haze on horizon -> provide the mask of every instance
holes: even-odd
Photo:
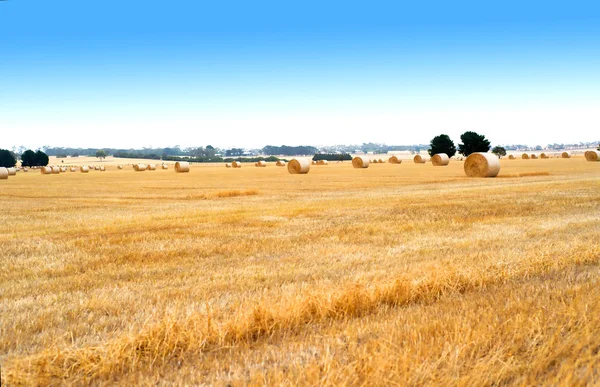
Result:
[[[461,133],[470,129],[484,134],[495,144],[518,144],[539,145],[599,140],[600,113],[600,4],[586,1],[560,2],[508,2],[492,5],[474,1],[409,3],[375,1],[367,3],[307,1],[293,5],[269,0],[255,3],[234,1],[207,4],[183,0],[169,3],[156,1],[98,2],[0,1],[0,148],[24,145],[34,148],[42,146],[138,148],[144,146],[194,146],[211,144],[220,147],[261,147],[265,145],[324,145],[378,142],[392,145],[426,143],[436,134],[447,133],[457,142]]]

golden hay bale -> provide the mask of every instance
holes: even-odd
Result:
[[[41,173],[44,174],[52,174],[53,172],[52,167],[48,166],[45,166],[41,168]]]
[[[242,163],[239,161],[236,161],[232,162],[232,167],[235,168],[240,168],[242,167]]]
[[[139,164],[134,164],[133,167],[135,171],[144,171],[148,168],[147,167],[145,164],[137,163]]]
[[[100,171],[105,171],[106,170],[105,166],[100,166],[100,170],[99,168]]]
[[[313,165],[317,165],[317,161],[314,160],[310,163]]]
[[[276,166],[282,166],[280,167],[286,166],[286,162],[282,160],[278,160],[276,163]]]
[[[176,174],[177,173],[186,173],[190,171],[190,166],[189,162],[185,162],[181,161],[182,162],[176,162],[175,167]]]
[[[427,158],[420,155],[415,155],[413,159],[415,164],[422,164],[426,163],[427,159]]]
[[[533,159],[538,159],[538,156],[535,154],[531,154],[530,158]]]
[[[0,167],[0,179],[8,179],[9,174],[8,169],[4,167]]]
[[[123,168],[123,166],[122,165],[118,165],[117,168],[118,170],[122,170]]]
[[[378,159],[378,163],[384,163],[384,160],[382,159]]]
[[[326,160],[318,160],[317,163],[317,165],[327,165],[330,163]]]
[[[257,167],[266,167],[267,165],[267,163],[266,162],[261,160],[262,161],[258,161],[256,164]]]
[[[227,163],[225,164],[226,168],[230,168],[233,166],[229,163]]]
[[[162,164],[161,168],[164,170],[167,170],[168,169],[168,165],[166,164]]]
[[[6,168],[9,176],[15,176],[17,172],[16,168]]]
[[[434,155],[431,160],[434,167],[435,166],[447,166],[449,163],[450,159],[447,154],[443,153],[439,153]]]
[[[83,173],[87,173],[91,170],[90,169],[88,166],[84,165],[80,167],[80,172]]]
[[[530,157],[528,154],[524,153],[522,155],[522,159],[529,159]]]
[[[394,164],[401,164],[402,162],[402,160],[398,157],[400,156],[393,155],[395,156],[391,156],[388,160],[389,163]]]
[[[500,170],[500,163],[499,159],[496,155],[489,153],[476,152],[468,156],[464,164],[464,171],[468,177],[496,177]]]
[[[509,157],[507,158],[512,160],[516,158],[513,154],[512,154],[508,156]]]
[[[28,172],[29,170],[29,168],[25,167],[23,168],[22,169],[23,172]]]
[[[156,170],[156,164],[148,164],[146,167],[147,170],[151,170],[152,171]]]
[[[547,159],[550,157],[545,153],[541,153],[540,156],[541,159]]]
[[[308,159],[292,159],[292,160],[288,162],[287,167],[289,173],[292,174],[307,174],[309,171],[312,164],[310,160]]]
[[[587,161],[591,161],[595,162],[600,161],[600,151],[592,150],[591,151],[587,151],[585,154],[585,157]]]
[[[61,173],[60,167],[54,166],[50,168],[52,168],[52,174],[60,174],[60,171]]]
[[[76,172],[77,170],[77,168],[75,167],[71,167],[70,170],[70,172]]]
[[[566,152],[562,152],[561,157],[562,158],[571,158],[571,154],[572,153],[568,152],[564,151]]]
[[[357,156],[352,159],[352,166],[355,168],[368,168],[369,166],[369,159],[365,158],[361,156]]]

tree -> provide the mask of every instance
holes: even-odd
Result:
[[[462,143],[459,146],[458,151],[466,157],[475,152],[488,152],[490,149],[490,143],[484,136],[472,131],[467,131],[461,135],[461,139]]]
[[[0,149],[0,167],[11,168],[15,166],[17,161],[15,156],[11,151],[3,149]]]
[[[500,146],[497,146],[492,149],[492,153],[499,157],[500,158],[504,156],[506,156],[507,153],[505,148]]]
[[[101,159],[105,159],[107,156],[106,152],[103,150],[99,150],[95,152],[97,153],[95,154],[97,158]]]
[[[48,155],[40,150],[38,150],[35,154],[35,166],[47,166],[49,162],[49,160]]]
[[[36,153],[31,150],[25,150],[21,155],[22,166],[25,167],[32,167],[37,165],[36,162]]]
[[[453,157],[456,153],[456,149],[455,145],[448,135],[444,134],[435,137],[431,140],[430,144],[430,148],[428,151],[429,155],[432,156],[439,153],[444,153],[448,155],[448,157]]]

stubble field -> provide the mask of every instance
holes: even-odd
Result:
[[[9,384],[295,384],[328,385],[398,384],[403,385],[600,384],[600,164],[577,159],[503,160],[500,175],[494,179],[468,179],[460,162],[453,160],[449,166],[376,164],[358,171],[348,163],[312,166],[309,175],[291,175],[282,167],[227,169],[220,165],[193,166],[190,174],[176,174],[172,169],[138,172],[129,169],[43,175],[33,170],[0,182],[0,225],[0,361],[3,381]]]

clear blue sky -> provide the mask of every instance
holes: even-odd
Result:
[[[243,146],[354,143],[377,141],[393,144],[427,143],[435,134],[448,133],[456,140],[465,129],[482,132],[495,143],[539,144],[598,140],[600,133],[600,2],[562,1],[455,1],[392,2],[284,1],[73,1],[9,0],[0,3],[0,147],[48,145],[126,147],[187,145]]]

